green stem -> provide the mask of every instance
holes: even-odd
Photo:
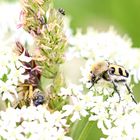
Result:
[[[79,136],[78,140],[86,140],[87,137],[89,133],[88,133],[92,126],[93,126],[93,122],[89,121],[88,121],[85,126],[80,135]]]
[[[5,101],[6,105],[7,108],[11,107],[11,104],[9,100],[8,99]]]

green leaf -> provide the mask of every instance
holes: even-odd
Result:
[[[1,79],[3,82],[6,82],[8,79],[6,74],[4,74]]]
[[[70,135],[73,139],[74,140],[98,140],[102,137],[106,137],[101,133],[100,129],[97,128],[97,126],[96,122],[90,121],[88,121],[88,117],[84,118],[83,118],[79,121],[75,123],[74,124],[71,130]]]

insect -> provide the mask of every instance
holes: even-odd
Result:
[[[43,104],[45,101],[44,97],[40,90],[38,89],[37,88],[34,92],[33,99],[33,103],[35,106],[42,105],[43,105]]]
[[[43,105],[45,102],[45,96],[44,98],[43,94],[38,88],[34,89],[34,87],[32,85],[28,84],[24,84],[20,85],[21,90],[18,95],[19,97],[18,101],[16,101],[13,105],[14,108],[22,108],[22,106],[26,106],[35,105],[33,106]]]
[[[59,8],[58,11],[63,15],[65,15],[65,10],[63,8]]]
[[[92,84],[90,88],[89,89],[93,87],[99,80],[103,79],[112,83],[114,87],[114,91],[117,92],[118,96],[119,96],[119,100],[121,100],[121,98],[117,87],[117,83],[124,83],[124,84],[126,87],[129,93],[130,95],[131,93],[131,97],[134,102],[137,103],[132,95],[132,92],[126,82],[127,82],[127,80],[129,76],[129,74],[127,70],[122,66],[116,64],[110,63],[107,61],[100,61],[98,62],[93,65],[92,65],[89,77],[89,81],[87,81],[92,83]]]

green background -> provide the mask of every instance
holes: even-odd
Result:
[[[67,15],[70,15],[72,18],[72,27],[74,28],[81,27],[85,29],[86,27],[90,25],[95,27],[99,29],[107,28],[112,25],[123,34],[126,33],[132,38],[134,48],[135,47],[140,47],[140,0],[56,0],[55,2],[57,7],[63,7],[65,10]]]

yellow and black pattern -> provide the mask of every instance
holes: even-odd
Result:
[[[114,64],[109,64],[109,73],[112,75],[121,76],[125,77],[129,77],[129,74],[126,69],[122,66]]]

